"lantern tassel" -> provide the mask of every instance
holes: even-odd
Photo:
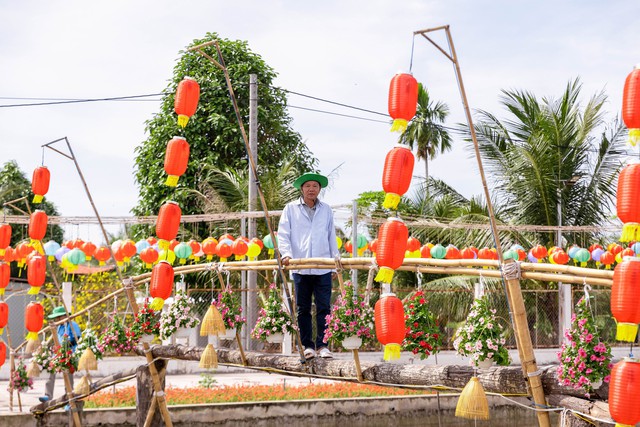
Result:
[[[39,377],[41,370],[39,366],[36,362],[31,362],[28,367],[27,372],[27,376],[32,379],[35,378]]]
[[[178,125],[183,128],[185,128],[189,120],[189,116],[183,115],[179,115],[178,118]]]
[[[224,322],[220,313],[217,307],[213,304],[211,304],[202,320],[201,325],[200,332],[200,336],[214,335],[218,335],[225,334],[226,330]]]
[[[635,147],[636,145],[640,140],[640,129],[629,129],[628,141],[631,146]]]
[[[37,295],[39,292],[40,291],[40,287],[35,286],[31,286],[28,292],[26,293],[29,295]]]
[[[43,199],[43,197],[45,196],[36,194],[37,195],[34,195],[32,203],[37,204],[41,203]]]
[[[95,355],[91,348],[87,347],[82,354],[78,362],[78,370],[87,370],[85,371],[93,370],[97,370],[97,360]]]
[[[156,296],[150,304],[149,303],[149,308],[154,310],[155,311],[160,311],[164,305],[165,300],[161,298],[157,297]]]
[[[395,119],[390,130],[391,132],[395,132],[404,133],[406,129],[408,124],[407,120],[403,119]]]
[[[375,278],[375,281],[385,283],[391,283],[394,274],[394,270],[390,268],[386,267],[381,267],[377,274]]]
[[[627,323],[619,322],[617,325],[616,336],[616,340],[620,341],[629,342],[633,342],[635,341],[638,329],[638,325],[636,324]]]
[[[26,340],[29,341],[33,341],[38,340],[38,332],[28,332],[26,336]]]
[[[470,419],[479,419],[486,420],[490,419],[487,396],[481,384],[476,376],[473,376],[461,392],[456,408],[455,416],[458,417]]]
[[[394,193],[386,193],[385,198],[383,202],[383,207],[387,209],[391,209],[395,210],[397,207],[401,199],[401,195]]]
[[[179,180],[179,176],[177,175],[169,175],[166,180],[165,183],[166,186],[172,187],[176,187]]]
[[[207,344],[201,356],[199,363],[199,367],[207,369],[214,368],[218,368],[218,360],[216,351],[212,344]]]
[[[390,344],[386,344],[384,347],[384,353],[383,357],[385,361],[393,360],[397,360],[400,359],[401,352],[401,348],[399,344],[391,343]]]
[[[76,385],[73,390],[73,393],[77,395],[86,395],[90,393],[91,389],[90,380],[89,382],[88,375],[84,375],[81,379]]]
[[[628,222],[623,225],[622,232],[620,239],[621,242],[628,242],[640,240],[640,223],[632,222]]]

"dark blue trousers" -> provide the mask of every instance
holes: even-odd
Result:
[[[328,345],[323,341],[326,325],[326,316],[330,314],[332,282],[331,276],[332,272],[320,275],[305,275],[293,273],[295,288],[298,322],[302,345],[306,348],[319,349]],[[312,297],[315,301],[316,309],[316,338],[314,343],[313,337],[311,307],[312,309]]]

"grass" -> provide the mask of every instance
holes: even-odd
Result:
[[[363,397],[398,396],[428,394],[428,391],[384,387],[372,385],[342,382],[327,384],[314,384],[295,386],[272,385],[242,386],[223,386],[211,388],[198,387],[190,388],[178,388],[170,387],[165,390],[168,405],[187,404],[216,403],[262,401],[280,401],[310,399],[352,398]],[[103,408],[136,406],[136,391],[135,386],[127,386],[114,391],[108,390],[101,391],[87,398],[85,402],[85,408]]]

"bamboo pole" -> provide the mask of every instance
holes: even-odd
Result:
[[[242,345],[241,338],[239,330],[236,329],[236,340],[238,344],[238,348],[240,353],[243,366],[247,366],[248,365],[245,353]]]
[[[362,372],[359,356],[359,353],[358,349],[352,349],[354,360],[357,375],[358,381],[363,382],[364,382],[364,378]]]
[[[73,388],[71,385],[71,383],[68,370],[63,372],[63,376],[65,387],[66,395],[72,416],[75,427],[80,427],[81,423],[76,404],[73,394]],[[55,345],[59,347],[61,345],[56,332],[52,330],[52,338]]]

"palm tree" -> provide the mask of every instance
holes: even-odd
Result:
[[[430,99],[428,92],[421,83],[418,86],[418,103],[415,117],[409,124],[406,130],[399,138],[399,143],[409,145],[412,149],[416,146],[418,159],[424,159],[425,163],[425,179],[428,179],[428,160],[433,159],[438,155],[451,150],[451,139],[447,131],[442,125],[449,112],[448,106],[442,102],[433,103]]]
[[[559,225],[562,218],[562,225],[602,225],[609,217],[616,190],[616,182],[624,156],[624,127],[615,123],[606,130],[602,109],[607,97],[601,92],[591,97],[583,108],[579,102],[581,86],[578,78],[569,82],[559,99],[538,98],[526,91],[503,91],[502,103],[512,116],[502,121],[486,111],[480,111],[480,119],[475,126],[479,147],[491,181],[497,204],[501,207],[503,217],[516,224]],[[539,235],[539,243],[553,243],[553,235]],[[582,234],[574,238],[588,240],[592,235]]]

